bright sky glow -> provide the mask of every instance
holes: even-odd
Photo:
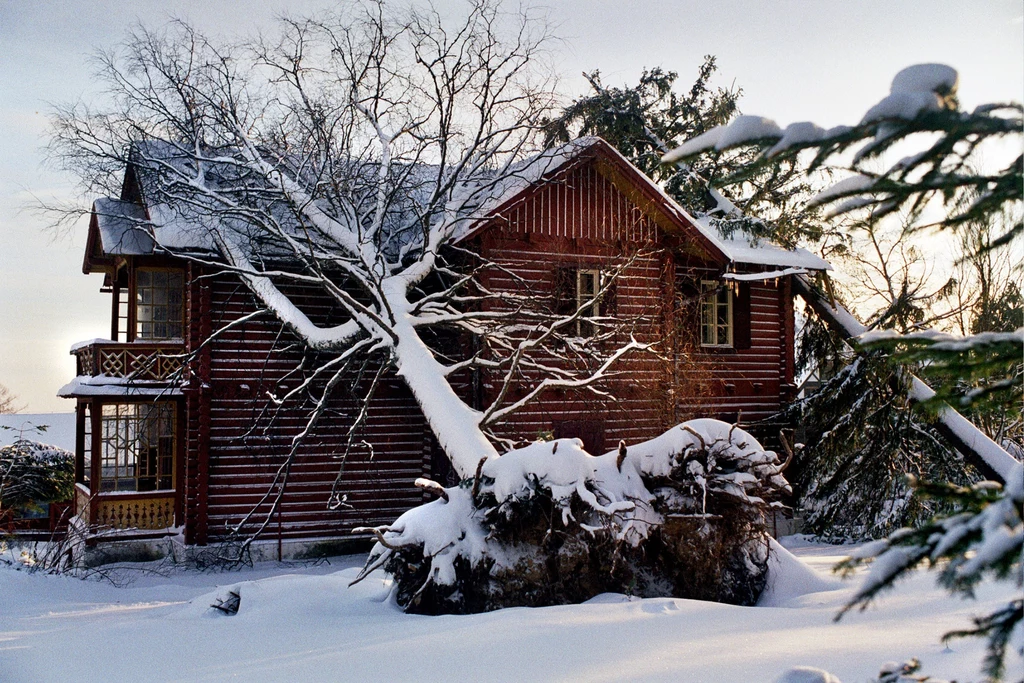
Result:
[[[678,70],[682,88],[689,84],[705,53],[718,56],[719,84],[743,87],[742,111],[771,117],[783,125],[796,120],[812,120],[824,126],[854,122],[887,92],[892,76],[904,66],[924,62],[947,63],[960,71],[960,99],[967,109],[985,101],[1024,101],[1024,22],[1019,1],[994,0],[982,3],[936,0],[927,3],[896,0],[830,3],[808,0],[768,3],[751,0],[688,1],[642,0],[581,0],[551,3],[551,16],[565,42],[554,60],[563,71],[566,98],[584,92],[581,70],[600,69],[607,85],[632,84],[644,66]],[[47,219],[30,211],[34,199],[76,199],[74,178],[42,165],[48,103],[96,98],[88,57],[98,48],[113,45],[135,21],[157,26],[173,15],[189,19],[206,32],[227,36],[266,30],[285,7],[293,14],[314,11],[325,2],[252,0],[92,0],[3,0],[0,4],[0,381],[18,395],[29,412],[70,411],[72,402],[56,398],[56,390],[75,374],[68,348],[76,340],[108,336],[109,297],[98,293],[101,278],[80,273],[86,224],[83,220],[61,238],[46,229]],[[457,5],[454,0],[434,2],[443,10]]]

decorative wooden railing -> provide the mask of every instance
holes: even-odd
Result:
[[[179,344],[157,343],[130,343],[96,342],[75,348],[72,352],[77,357],[77,375],[93,376],[102,375],[139,380],[167,380],[184,365],[184,347]]]
[[[95,502],[95,517],[90,524],[118,529],[162,530],[174,526],[174,513],[175,491],[162,491],[160,492],[97,494]]]

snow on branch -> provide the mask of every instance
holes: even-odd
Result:
[[[702,153],[719,153],[743,147],[760,152],[753,161],[719,182],[724,186],[740,184],[762,171],[791,164],[812,173],[832,163],[841,171],[841,179],[812,198],[808,206],[833,205],[829,217],[860,211],[872,221],[904,210],[916,228],[929,225],[919,220],[932,197],[940,197],[950,214],[941,224],[955,226],[985,219],[1012,205],[1019,206],[1022,166],[1020,157],[1004,168],[980,172],[977,153],[986,140],[1010,139],[1015,147],[1021,135],[1023,110],[1020,104],[986,104],[970,112],[960,110],[957,95],[959,80],[956,69],[940,64],[918,64],[902,70],[893,79],[889,94],[869,109],[855,126],[839,126],[826,130],[810,122],[796,122],[783,129],[764,117],[743,116],[691,139],[662,157],[663,163],[683,163]],[[905,140],[919,149],[878,174],[875,161]],[[1024,235],[1024,224],[1017,222],[992,242],[995,247]]]

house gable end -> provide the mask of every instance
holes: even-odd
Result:
[[[698,258],[724,265],[729,259],[689,221],[679,207],[645,176],[604,141],[599,139],[580,151],[571,159],[498,206],[461,240],[492,230],[499,230],[505,236],[560,238],[608,243],[673,241]]]

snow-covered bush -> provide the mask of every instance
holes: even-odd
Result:
[[[475,476],[447,489],[421,479],[420,485],[441,497],[406,513],[390,525],[372,529],[379,539],[357,581],[379,567],[395,577],[397,601],[408,611],[429,613],[482,611],[516,605],[538,605],[577,602],[608,591],[664,596],[695,597],[752,605],[765,585],[767,562],[767,535],[763,515],[776,497],[790,490],[775,452],[767,451],[745,430],[716,420],[703,419],[686,422],[654,439],[595,457],[585,452],[576,438],[537,442],[497,458],[482,459]]]
[[[0,447],[0,509],[31,508],[41,503],[66,500],[73,496],[74,482],[74,455],[64,449],[21,438],[13,444]]]

